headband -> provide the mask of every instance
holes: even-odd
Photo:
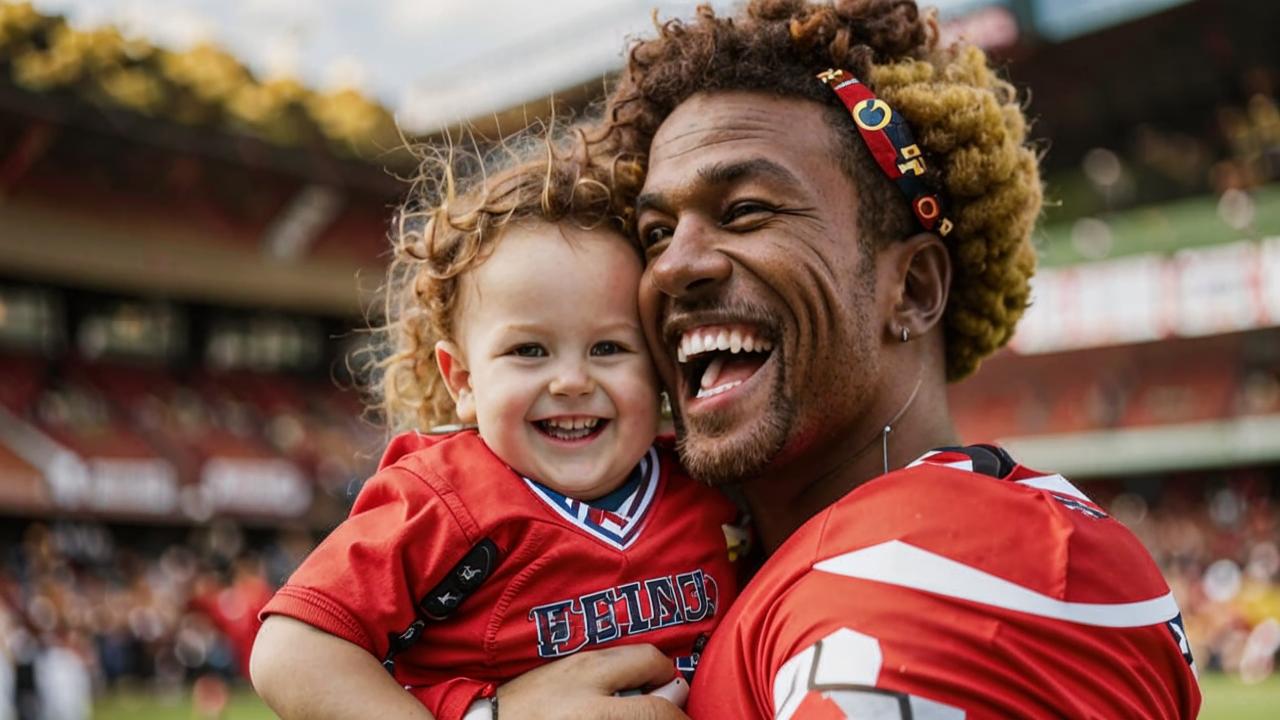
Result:
[[[816,76],[832,88],[850,113],[864,142],[884,174],[896,184],[906,197],[921,227],[947,238],[953,228],[953,222],[944,215],[940,196],[922,181],[926,166],[921,150],[904,118],[893,111],[887,103],[880,99],[865,85],[844,70],[829,69]]]

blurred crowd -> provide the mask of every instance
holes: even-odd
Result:
[[[193,684],[211,716],[216,716],[228,685],[247,678],[249,651],[258,626],[256,613],[313,546],[312,535],[300,530],[254,534],[227,522],[195,529],[118,527],[81,523],[48,525],[32,521],[11,543],[7,537],[0,563],[0,720],[77,720],[90,716],[93,698],[104,691],[138,689],[154,694],[184,694]]]
[[[1105,503],[1114,516],[1133,530],[1155,557],[1179,604],[1200,673],[1218,671],[1239,675],[1245,682],[1258,682],[1271,676],[1280,646],[1280,505],[1274,496],[1266,474],[1237,470],[1225,482],[1201,475],[1162,481],[1153,500],[1147,501],[1155,487],[1140,488],[1149,492],[1120,492]]]

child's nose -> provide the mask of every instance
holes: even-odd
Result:
[[[595,388],[595,383],[582,363],[567,363],[560,368],[551,382],[549,390],[554,395],[564,395],[568,396],[590,394]]]

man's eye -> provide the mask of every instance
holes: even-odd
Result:
[[[540,345],[533,343],[527,343],[516,346],[509,351],[509,354],[520,357],[543,357],[547,354],[544,348]]]
[[[773,212],[773,208],[763,203],[756,201],[744,201],[732,205],[725,214],[721,222],[722,225],[729,225],[740,219],[744,219]]]
[[[602,341],[593,345],[590,351],[591,356],[609,356],[627,351],[621,344],[613,341]]]
[[[641,238],[643,246],[647,250],[669,239],[672,233],[670,227],[660,226],[652,226],[643,232]]]

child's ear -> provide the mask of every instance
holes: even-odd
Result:
[[[460,421],[465,424],[474,424],[476,420],[476,411],[474,397],[470,382],[470,375],[458,347],[453,342],[441,340],[436,343],[435,352],[438,368],[449,392],[455,403],[455,409]]]

